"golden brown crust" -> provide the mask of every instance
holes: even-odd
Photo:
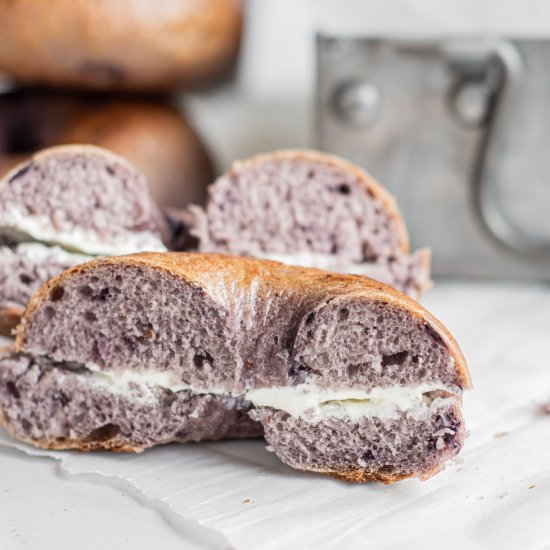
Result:
[[[45,284],[31,299],[24,315],[23,321],[17,328],[16,346],[19,351],[25,346],[25,321],[32,317],[34,310],[48,297],[50,290],[76,274],[93,270],[98,265],[131,266],[145,266],[152,269],[169,273],[203,289],[207,293],[224,295],[229,291],[247,290],[257,278],[269,280],[272,287],[277,287],[281,290],[296,291],[311,294],[343,293],[354,298],[387,303],[417,317],[433,330],[442,340],[449,350],[461,379],[462,387],[466,389],[470,387],[471,381],[465,359],[456,341],[445,327],[435,317],[419,304],[407,296],[389,286],[362,276],[331,273],[317,269],[285,265],[278,262],[217,254],[179,253],[140,253],[127,256],[99,259],[72,268]]]
[[[392,474],[383,470],[377,471],[369,471],[359,468],[354,470],[332,471],[320,471],[316,472],[341,480],[356,483],[363,483],[375,481],[388,485],[408,478],[415,477],[416,473],[404,474]]]
[[[399,472],[391,467],[387,467],[377,470],[373,470],[366,468],[356,468],[344,470],[326,469],[322,469],[312,470],[317,473],[329,476],[337,479],[355,483],[378,482],[389,485],[402,480],[415,477],[423,481],[432,477],[442,471],[445,467],[445,461],[440,461],[429,468],[422,471]],[[463,444],[463,434],[460,441],[461,447]]]
[[[205,201],[207,185],[213,180],[213,168],[205,148],[199,137],[180,112],[162,103],[139,99],[109,99],[69,94],[54,95],[44,92],[9,94],[5,99],[0,98],[0,123],[12,128],[20,120],[27,120],[33,113],[31,105],[39,104],[42,110],[34,131],[40,138],[42,148],[70,144],[89,144],[104,148],[123,157],[143,173],[148,181],[152,198],[159,206],[182,207],[190,203],[201,203]],[[0,154],[0,177],[36,151],[29,150],[27,154]],[[9,131],[4,129],[6,142],[10,140]]]
[[[378,482],[388,485],[410,478],[417,477],[423,481],[439,473],[444,467],[444,465],[438,465],[432,469],[424,472],[420,476],[418,472],[402,473],[396,473],[390,470],[386,470],[382,469],[377,471],[368,470],[360,468],[349,470],[335,471],[337,470],[316,470],[316,473],[324,474],[337,479],[355,483]]]
[[[395,231],[399,238],[400,249],[404,254],[409,252],[409,239],[405,222],[393,196],[378,182],[365,171],[356,165],[340,157],[313,150],[303,149],[291,149],[262,154],[250,158],[244,161],[235,162],[230,173],[234,173],[251,166],[275,160],[306,160],[331,166],[353,175],[370,192],[383,203],[394,223]]]
[[[155,0],[119,0],[115,2],[107,0],[42,0],[14,0],[0,2],[0,19],[3,23],[0,39],[0,68],[18,80],[25,82],[98,89],[115,89],[131,91],[156,90],[168,90],[180,85],[193,85],[217,78],[232,68],[238,51],[243,17],[241,0],[162,0],[162,6]]]
[[[26,164],[64,155],[75,155],[94,156],[99,155],[105,158],[106,160],[125,164],[128,170],[135,171],[135,168],[125,159],[105,149],[92,145],[70,144],[68,145],[61,145],[49,147],[36,152],[29,158],[26,159],[21,163],[15,166],[11,171],[4,175],[0,181],[0,185],[7,185],[14,175],[22,169]]]
[[[90,441],[66,438],[50,439],[36,439],[26,438],[20,433],[15,431],[6,417],[4,412],[0,409],[0,424],[13,438],[38,448],[55,451],[58,450],[74,450],[86,452],[93,451],[128,452],[142,453],[145,449],[140,446],[132,446],[125,443],[116,437],[105,441]]]
[[[0,335],[5,336],[12,336],[16,327],[19,323],[24,312],[24,307],[7,307],[5,308],[0,308]]]

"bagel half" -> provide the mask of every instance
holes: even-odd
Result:
[[[460,395],[471,384],[465,361],[454,339],[437,320],[413,300],[387,286],[362,277],[289,266],[276,262],[211,254],[151,253],[95,260],[71,269],[44,285],[32,299],[17,332],[16,351],[5,352],[0,361],[0,409],[5,426],[14,437],[46,449],[100,449],[140,451],[155,444],[264,435],[275,453],[290,466],[354,481],[376,480],[389,483],[413,476],[425,478],[438,472],[460,449],[465,438]]]
[[[236,164],[210,187],[206,209],[195,207],[189,208],[194,220],[190,222],[190,231],[198,241],[198,250],[202,252],[217,252],[257,257],[345,273],[361,274],[382,281],[418,299],[430,284],[430,252],[426,248],[409,255],[408,233],[403,218],[392,196],[368,174],[355,165],[338,157],[308,150],[289,150],[260,155]]]
[[[168,241],[168,229],[163,218],[149,195],[145,178],[122,158],[102,149],[90,146],[63,146],[42,151],[16,167],[0,181],[0,330],[6,335],[17,322],[33,292],[49,279],[69,267],[84,262],[97,255],[123,254],[143,250],[166,251],[163,238]]]

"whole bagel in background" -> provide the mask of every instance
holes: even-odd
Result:
[[[0,0],[0,69],[19,82],[102,90],[148,91],[200,85],[230,73],[234,66],[238,52],[243,18],[241,0],[40,0]]]
[[[159,206],[177,208],[192,202],[202,203],[205,199],[207,186],[213,179],[213,170],[208,154],[200,139],[181,113],[176,109],[162,102],[144,98],[125,98],[50,92],[37,90],[23,90],[0,95],[0,176],[38,150],[46,147],[75,143],[97,145],[123,156],[145,175],[149,183],[151,195]]]

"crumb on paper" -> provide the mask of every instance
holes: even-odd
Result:
[[[528,489],[533,489],[537,486],[534,484],[530,484],[528,487]]]
[[[508,495],[508,493],[506,492],[499,494],[497,498],[502,499],[507,497]]]
[[[502,432],[496,432],[494,435],[495,438],[500,438],[504,437],[508,435],[508,432],[504,431],[500,431]]]
[[[242,503],[249,503],[252,501],[248,498],[247,498],[243,500]]]

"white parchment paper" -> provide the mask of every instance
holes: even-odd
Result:
[[[465,413],[470,434],[459,463],[451,463],[444,472],[425,482],[409,480],[390,486],[375,484],[356,485],[291,470],[265,449],[262,441],[234,441],[173,446],[149,450],[142,455],[65,453],[40,451],[13,441],[0,431],[0,444],[16,447],[28,453],[59,459],[62,468],[73,474],[89,473],[126,480],[145,495],[183,517],[223,534],[232,549],[329,548],[368,549],[419,548],[464,548],[535,549],[550,548],[550,416],[538,414],[536,405],[550,399],[550,288],[535,286],[445,283],[432,290],[424,303],[454,332],[469,362],[476,389],[465,396]]]

